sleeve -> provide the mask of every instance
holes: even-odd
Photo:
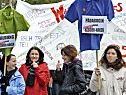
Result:
[[[19,73],[20,72],[24,79],[25,81],[27,79],[28,71],[30,70],[27,71],[25,63],[24,65],[23,63],[19,69]],[[24,73],[24,71],[25,71],[25,72]]]
[[[108,20],[111,21],[114,17],[114,12],[113,5],[111,0],[108,0],[108,4],[107,8],[106,6],[107,10],[106,12],[108,13],[106,13],[107,15]]]
[[[84,91],[86,88],[86,84],[85,77],[83,71],[82,66],[78,65],[75,65],[74,70],[73,69],[75,78],[75,83],[68,86],[65,86],[61,88],[61,92],[64,93],[62,92],[69,93],[78,93]],[[80,62],[80,61],[79,60],[79,62]]]
[[[16,79],[15,77],[15,79],[12,84],[11,82],[9,87],[8,85],[6,91],[7,91],[9,95],[24,95],[25,89],[25,85],[26,87],[25,82],[23,77],[20,73],[20,78],[18,75]]]
[[[98,87],[100,80],[100,76],[98,76],[94,73],[96,72],[93,72],[90,82],[89,87],[91,90],[91,91],[95,92],[98,91]]]
[[[35,69],[35,74],[38,79],[39,84],[43,86],[44,85],[48,85],[50,78],[50,72],[46,63],[43,63],[39,65],[40,66]]]
[[[76,6],[76,2],[76,1],[72,3],[74,4],[71,4],[67,11],[65,15],[65,18],[72,23],[76,21],[78,18],[78,14]]]
[[[123,91],[124,89],[123,94],[124,95],[126,95],[126,74],[125,72],[125,77],[124,84],[123,89],[124,87]]]
[[[16,27],[15,27],[17,32],[20,31],[27,31],[28,30],[30,26],[28,22],[26,20],[23,15],[22,15],[16,11],[15,10],[14,20]]]

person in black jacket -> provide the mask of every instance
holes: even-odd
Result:
[[[62,73],[60,73],[60,76],[58,73],[57,77],[61,77],[59,78],[61,82],[62,80],[62,84],[59,91],[59,95],[78,95],[83,91],[86,89],[86,83],[84,73],[82,67],[82,61],[76,58],[77,54],[77,48],[76,50],[75,46],[71,45],[68,45],[63,48],[61,50],[62,59],[64,60],[63,68],[62,69]],[[57,74],[61,69],[61,64],[58,62],[56,66],[57,69],[56,70]]]

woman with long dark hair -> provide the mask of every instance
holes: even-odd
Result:
[[[109,45],[105,50],[102,57],[100,61],[100,66],[96,68],[95,69],[92,76],[90,83],[90,89],[95,92],[96,91],[97,91],[97,95],[126,95],[126,68],[124,66],[124,61],[123,61],[121,53],[119,47],[115,45]]]
[[[48,84],[50,77],[50,75],[48,67],[46,62],[44,62],[44,53],[37,47],[31,47],[26,56],[26,63],[21,66],[19,70],[23,76],[25,80],[26,84],[25,94],[23,95],[48,95],[48,91],[47,90]]]

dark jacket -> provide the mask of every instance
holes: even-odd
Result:
[[[60,89],[59,95],[80,95],[78,94],[86,89],[86,84],[84,75],[82,67],[82,61],[81,61],[77,59],[72,62],[68,64],[65,64],[64,62],[62,73],[62,77],[61,75],[62,79],[62,85]]]

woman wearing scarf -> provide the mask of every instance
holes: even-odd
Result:
[[[105,50],[102,57],[100,61],[100,66],[96,68],[95,69],[92,76],[90,83],[90,89],[95,92],[96,90],[97,92],[97,94],[95,95],[126,95],[126,68],[124,66],[124,61],[123,61],[121,53],[118,46],[114,45],[109,45]]]
[[[49,82],[50,76],[49,70],[46,62],[42,61],[44,60],[44,53],[37,47],[31,47],[31,48],[28,52],[26,56],[26,63],[21,66],[19,70],[23,76],[25,80],[26,84],[25,94],[23,95],[48,95],[47,87]]]

